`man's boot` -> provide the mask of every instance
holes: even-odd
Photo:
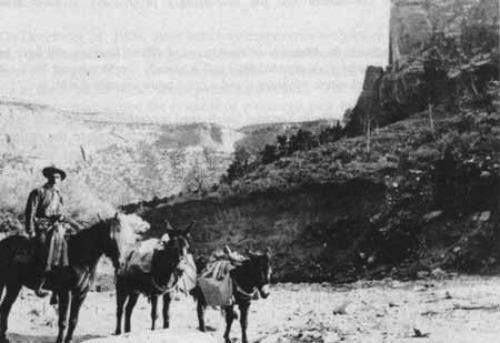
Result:
[[[50,305],[57,305],[58,303],[58,297],[56,292],[52,292],[52,295],[50,301]]]
[[[35,268],[36,273],[39,277],[38,279],[40,282],[38,288],[34,291],[37,296],[42,298],[48,296],[49,292],[42,290],[46,280],[46,276],[47,262],[48,254],[46,246],[46,239],[47,239],[45,231],[40,231],[38,234],[35,256],[37,257]]]

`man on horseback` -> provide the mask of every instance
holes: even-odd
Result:
[[[37,296],[43,297],[48,294],[42,291],[42,287],[45,281],[45,269],[47,264],[48,246],[48,231],[56,224],[64,220],[62,213],[63,199],[59,189],[59,185],[66,177],[66,173],[62,170],[55,167],[47,167],[42,170],[42,174],[48,179],[47,183],[40,187],[33,190],[29,195],[26,207],[25,220],[26,231],[29,236],[35,238],[37,243],[36,251],[38,259],[36,271],[41,284],[35,292]]]

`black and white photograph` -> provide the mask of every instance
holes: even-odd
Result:
[[[491,0],[0,0],[0,343],[439,343],[500,342],[500,2]]]

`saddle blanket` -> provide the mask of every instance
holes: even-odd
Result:
[[[217,306],[227,306],[233,304],[233,289],[232,280],[230,275],[230,271],[235,268],[230,261],[223,261],[215,261],[209,264],[200,277],[198,283],[208,306],[216,307]]]
[[[152,265],[153,257],[155,252],[163,248],[162,244],[160,240],[156,238],[152,238],[147,240],[140,242],[135,248],[131,250],[124,264],[121,268],[120,273],[132,274],[139,273],[150,273]]]

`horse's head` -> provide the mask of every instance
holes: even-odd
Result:
[[[108,235],[104,240],[104,254],[110,258],[116,270],[124,264],[127,252],[137,241],[137,235],[134,229],[126,219],[126,216],[118,213],[113,217],[104,221],[104,222],[108,231]]]
[[[258,253],[250,251],[247,252],[248,254],[252,270],[252,274],[256,278],[255,282],[260,294],[263,298],[267,298],[270,294],[268,286],[270,282],[272,270],[270,261],[271,257],[271,252],[269,248],[263,253]]]

